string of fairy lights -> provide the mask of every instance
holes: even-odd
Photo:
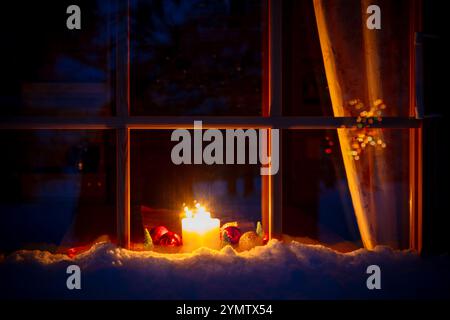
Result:
[[[370,108],[369,110],[364,110],[366,108],[363,102],[358,99],[354,99],[348,102],[349,107],[358,114],[356,125],[351,129],[353,134],[350,153],[354,160],[359,161],[364,151],[368,148],[386,148],[386,143],[383,139],[381,130],[371,127],[375,124],[382,122],[382,116],[383,112],[386,108],[386,105],[382,99],[377,99]]]

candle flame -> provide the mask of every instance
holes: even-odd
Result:
[[[184,209],[185,218],[184,227],[187,227],[189,229],[197,231],[195,232],[203,233],[210,229],[212,225],[216,225],[218,220],[211,218],[211,213],[203,206],[197,202],[194,209],[192,211],[189,207],[185,206]]]
[[[189,207],[186,206],[184,207],[185,217],[190,218],[194,217],[193,216],[193,213],[192,212],[189,208]]]
[[[199,204],[201,203],[197,203],[195,204],[195,208],[196,209],[192,210],[187,206],[184,207],[184,211],[186,219],[187,218],[204,219],[208,219],[212,218],[210,212],[203,206]]]

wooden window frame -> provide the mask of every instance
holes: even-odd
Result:
[[[282,115],[282,0],[262,0],[265,12],[263,24],[263,47],[264,55],[263,68],[267,71],[263,77],[263,95],[262,116],[246,117],[220,116],[155,116],[130,116],[130,109],[130,0],[119,3],[127,13],[122,23],[127,24],[117,27],[116,39],[126,39],[126,41],[117,41],[116,70],[116,116],[102,117],[10,117],[0,119],[0,130],[116,130],[116,209],[118,246],[130,249],[130,130],[193,129],[194,121],[202,121],[204,129],[251,128],[283,129],[298,130],[351,128],[357,122],[355,117],[291,117]],[[410,129],[410,248],[420,251],[422,247],[422,192],[421,188],[422,174],[422,118],[419,111],[423,109],[420,87],[421,74],[416,71],[421,70],[420,49],[420,42],[414,41],[414,32],[420,30],[419,7],[420,0],[415,0],[411,10],[415,17],[411,25],[410,102],[410,117],[391,117],[383,118],[383,122],[374,126],[381,128]],[[262,190],[261,203],[263,224],[271,237],[280,237],[282,232],[282,139],[282,132],[280,132],[280,168],[276,176],[262,176]]]

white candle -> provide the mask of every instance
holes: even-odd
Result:
[[[203,207],[197,205],[197,212],[193,213],[187,208],[185,207],[186,217],[182,219],[182,231],[183,251],[189,252],[201,247],[207,247],[213,249],[220,249],[220,219],[211,218],[210,213],[206,211]]]

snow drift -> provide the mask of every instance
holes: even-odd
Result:
[[[0,298],[67,299],[345,299],[440,298],[449,297],[450,279],[449,275],[450,259],[446,257],[423,258],[410,251],[397,251],[384,247],[378,247],[373,251],[359,250],[348,253],[339,253],[319,245],[307,245],[296,242],[284,243],[272,240],[267,246],[255,248],[247,252],[239,253],[227,246],[218,252],[203,248],[191,254],[162,254],[154,252],[135,252],[120,248],[110,243],[98,243],[88,251],[72,259],[65,255],[39,251],[19,251],[3,258],[0,264]],[[366,268],[373,263],[381,267],[381,290],[368,290],[366,284],[367,277]],[[81,290],[68,290],[66,286],[67,266],[77,264],[81,269]]]

